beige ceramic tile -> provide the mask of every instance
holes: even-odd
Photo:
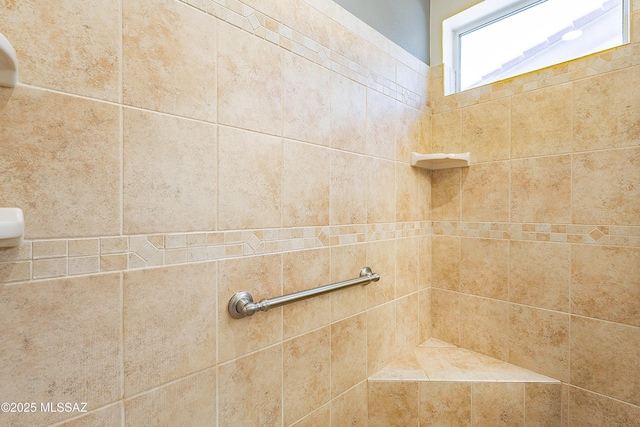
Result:
[[[567,312],[569,311],[569,297],[571,266],[571,246],[567,244],[543,242],[532,242],[511,240],[509,256],[509,300],[517,303]]]
[[[423,112],[410,107],[397,100],[395,109],[396,121],[396,133],[395,137],[396,145],[396,150],[395,159],[400,162],[409,163],[410,161],[412,152],[424,153],[428,153],[430,149],[429,143],[431,130],[431,115],[427,112]]]
[[[330,205],[330,222],[332,225],[341,224],[350,224],[365,223],[367,215],[367,206],[363,202],[362,191],[367,188],[367,180],[366,157],[337,151],[331,152],[331,182]]]
[[[351,317],[331,325],[331,395],[335,397],[344,392],[358,383],[366,379],[367,375],[367,319],[365,313]]]
[[[636,145],[640,144],[640,118],[631,112],[640,110],[640,67],[636,66],[609,73],[602,74],[583,80],[579,80],[574,83],[574,103],[575,107],[574,116],[574,151],[580,151]]]
[[[216,369],[212,368],[186,378],[125,401],[125,421],[127,426],[176,426],[180,425],[187,426],[191,425],[216,427]]]
[[[396,221],[400,222],[413,221],[420,221],[429,218],[431,194],[430,175],[429,171],[423,169],[412,167],[408,164],[396,163]]]
[[[420,418],[420,425],[438,427],[467,427],[471,426],[471,383],[453,382],[443,382],[429,381],[420,384],[420,404],[419,408]]]
[[[419,290],[419,255],[420,243],[418,238],[402,238],[396,240],[396,298],[415,292]]]
[[[283,357],[282,345],[277,345],[242,358],[222,365],[218,369],[218,388],[224,392],[219,392],[218,399],[218,411],[219,425],[232,426],[246,426],[255,425],[277,427],[282,427]]]
[[[119,95],[120,41],[121,11],[119,2],[108,2],[67,0],[55,2],[26,2],[4,1],[2,5],[3,12],[0,18],[0,28],[15,49],[19,60],[19,82],[111,101],[118,101]]]
[[[329,46],[331,33],[331,19],[327,16],[314,8],[309,2],[298,2],[288,1],[282,2],[274,0],[270,0],[266,3],[277,3],[277,7],[281,16],[281,22],[294,30],[324,46]],[[264,0],[252,0],[246,4],[256,3],[263,3]],[[257,4],[253,6],[261,10],[265,6]],[[274,13],[269,13],[268,16],[278,19]],[[269,4],[269,8],[273,10],[276,9],[275,5]]]
[[[216,32],[217,20],[183,3],[169,0],[131,0],[123,3],[122,51],[123,55],[123,102],[129,105],[212,122],[216,121]]]
[[[402,298],[396,300],[396,320],[395,324],[396,328],[396,351],[400,353],[411,351],[414,347],[420,343],[420,311],[419,294],[415,294]]]
[[[19,86],[11,91],[6,90],[0,91],[0,139],[2,143],[2,173],[0,177],[0,205],[20,207],[27,219],[26,235],[27,239],[70,236],[79,237],[120,234],[120,188],[119,117],[118,108],[112,105]]]
[[[419,383],[415,382],[373,382],[368,384],[368,427],[417,427],[419,423]]]
[[[573,316],[571,320],[571,360],[570,364],[571,384],[592,391],[636,405],[640,405],[640,389],[637,385],[637,380],[640,376],[640,367],[637,354],[640,347],[640,328]]]
[[[554,427],[552,426],[561,427],[561,384],[545,384],[527,383],[525,386],[525,426],[534,427],[543,426]]]
[[[283,294],[288,294],[318,287],[329,284],[330,274],[330,248],[301,251],[283,253]],[[283,307],[283,333],[285,339],[327,325],[331,322],[331,295],[325,294],[291,304]]]
[[[367,293],[367,306],[371,308],[390,301],[394,299],[395,295],[395,282],[396,270],[395,259],[388,255],[396,252],[396,242],[392,240],[378,241],[367,243],[367,264],[372,270],[380,275],[379,281],[366,285]]]
[[[461,238],[460,288],[464,292],[504,300],[508,299],[509,240],[468,238]]]
[[[456,153],[461,152],[463,139],[462,110],[459,109],[443,113],[434,114],[432,118],[431,149],[431,153]]]
[[[459,344],[460,318],[459,303],[459,294],[456,292],[450,292],[432,288],[431,301],[432,335],[434,338],[457,345]]]
[[[219,23],[218,28],[218,123],[275,135],[282,135],[283,119],[283,50],[267,41],[225,23]]]
[[[332,400],[331,405],[331,426],[334,427],[348,426],[353,427],[368,427],[368,409],[367,382],[361,382],[360,384]]]
[[[218,306],[219,344],[218,353],[219,361],[229,360],[276,343],[282,339],[282,309],[278,308],[263,312],[257,313],[253,316],[240,319],[233,319],[228,312],[228,302],[235,293],[242,291],[250,292],[255,301],[282,295],[282,255],[263,256],[221,261],[219,265],[218,294]]]
[[[516,222],[558,223],[562,224],[571,222],[571,155],[562,156],[545,157],[530,159],[515,160],[511,161],[511,221]]]
[[[219,127],[218,229],[230,229],[281,227],[281,211],[283,155],[283,143],[280,138],[224,127]]]
[[[283,171],[282,202],[283,227],[307,226],[312,225],[329,225],[330,175],[330,152],[326,149],[290,141],[284,141],[284,167]]]
[[[395,181],[395,165],[393,162],[369,157],[366,161],[368,174],[367,179],[367,224],[395,222],[396,214]]]
[[[508,303],[463,294],[460,298],[460,346],[503,360],[509,360],[509,316]]]
[[[496,380],[485,365],[479,359],[480,354],[470,350],[454,347],[416,347],[414,352],[419,363],[424,370],[431,381],[450,381],[455,382],[484,381],[495,382]]]
[[[431,205],[432,209],[431,214],[431,219],[435,221],[452,220],[461,220],[461,201],[460,197],[461,193],[460,168],[449,169],[437,170],[431,172]]]
[[[329,426],[331,422],[331,408],[330,404],[326,404],[305,417],[297,422],[291,425],[291,427],[308,427],[325,426]]]
[[[525,396],[523,383],[474,383],[472,386],[472,420],[473,426],[484,427],[500,427],[498,426],[511,427],[524,426],[525,416]]]
[[[425,289],[431,287],[432,263],[432,235],[423,235],[418,238],[419,242],[419,251],[418,255],[419,271],[419,289]]]
[[[129,396],[161,384],[212,366],[216,363],[216,324],[215,317],[216,297],[215,293],[216,263],[201,263],[155,269],[129,271],[124,274],[124,339],[125,395]]]
[[[636,425],[640,416],[640,407],[626,404],[618,400],[611,399],[605,396],[589,392],[572,386],[570,390],[569,415],[569,425],[573,426],[588,427],[610,427],[614,426],[619,427]]]
[[[425,371],[419,363],[415,355],[413,350],[397,357],[382,369],[369,376],[367,380],[368,382],[379,381],[429,381]]]
[[[91,411],[121,398],[122,394],[121,340],[122,318],[119,274],[111,274],[68,279],[63,279],[16,285],[5,285],[0,288],[0,327],[3,344],[0,348],[0,394],[6,402],[38,402],[38,410],[41,402],[87,402],[87,410]],[[45,425],[68,418],[74,414],[64,413],[39,412],[34,414],[1,414],[4,425]]]
[[[352,278],[358,277],[360,271],[367,263],[367,245],[356,244],[358,245],[344,245],[336,246],[331,248],[331,283],[334,283]],[[368,285],[362,286],[355,286],[336,291],[331,293],[331,306],[332,315],[331,320],[336,321],[357,313],[364,311],[367,307],[367,295],[369,286],[376,286],[379,282],[373,282]],[[372,270],[377,273],[376,266]]]
[[[509,162],[493,162],[484,164],[475,165],[462,169],[461,220],[466,221],[476,221],[509,222]]]
[[[332,73],[331,80],[331,146],[340,149],[362,154],[366,154],[366,123],[367,93],[365,87],[336,73]]]
[[[511,158],[516,158],[565,153],[571,152],[572,147],[573,93],[571,84],[564,84],[518,94],[512,97]]]
[[[395,157],[396,137],[396,102],[394,99],[368,88],[366,92],[367,93],[366,124],[366,154],[373,156],[393,160]]]
[[[284,395],[283,408],[285,425],[288,425],[305,416],[330,400],[331,374],[331,328],[326,327],[283,343],[283,363],[284,381],[283,385]]]
[[[284,58],[284,137],[326,146],[330,145],[331,126],[330,119],[331,101],[330,97],[331,91],[331,85],[330,72],[321,66],[294,54],[286,52]],[[288,5],[295,2],[284,2]]]
[[[608,247],[603,246],[573,245],[571,254],[572,306],[572,312],[576,314],[629,324],[640,327],[640,260],[640,248]]]
[[[470,152],[474,162],[484,162],[509,159],[510,154],[511,108],[511,101],[508,97],[468,107],[463,109],[462,152]]]
[[[107,406],[74,419],[73,420],[55,425],[61,427],[93,427],[116,426],[120,426],[123,418],[123,407],[121,402],[108,406]]]
[[[461,239],[458,237],[442,236],[432,236],[432,286],[438,288],[458,291],[460,288],[460,275]]]
[[[123,137],[124,153],[124,209],[124,234],[137,234],[180,231],[213,230],[216,224],[216,195],[217,161],[216,126],[143,111],[125,108]]]
[[[573,156],[572,203],[574,223],[585,224],[639,225],[640,207],[636,202],[640,197],[640,186],[636,185],[640,178],[640,148],[613,150],[582,154]]]
[[[366,312],[367,320],[367,374],[370,375],[376,372],[392,361],[397,355],[395,345],[395,327],[391,327],[395,325],[395,304],[391,303],[379,306]]]
[[[430,288],[420,291],[418,303],[419,305],[419,318],[420,340],[422,342],[431,338],[432,334],[432,326],[431,303],[431,288]]]
[[[509,362],[562,381],[569,381],[569,316],[561,313],[521,306],[512,305],[510,310],[509,319],[510,330],[509,339]]]

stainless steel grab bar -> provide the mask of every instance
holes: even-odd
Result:
[[[255,304],[252,295],[245,291],[238,292],[229,300],[228,307],[228,311],[231,316],[237,319],[252,315],[259,311],[264,311],[301,300],[343,288],[359,284],[365,285],[372,282],[376,282],[380,279],[380,275],[374,272],[368,267],[364,267],[360,273],[360,277],[315,288],[289,294],[274,298],[264,299]]]

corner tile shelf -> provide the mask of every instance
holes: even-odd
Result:
[[[0,86],[11,87],[15,87],[17,84],[18,75],[17,66],[17,56],[13,47],[6,37],[0,33]]]
[[[462,167],[468,167],[470,164],[470,152],[460,153],[448,153],[422,154],[413,152],[411,155],[411,165],[417,167],[429,170],[435,170]]]

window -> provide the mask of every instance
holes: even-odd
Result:
[[[628,42],[628,14],[629,0],[551,0],[523,1],[487,0],[444,21],[443,58],[448,71],[445,75],[445,94],[458,92],[608,49]]]

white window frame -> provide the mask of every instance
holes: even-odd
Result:
[[[443,21],[443,59],[444,95],[449,95],[460,91],[460,79],[458,73],[460,61],[459,42],[460,35],[508,16],[521,9],[534,6],[547,0],[485,0]],[[630,0],[623,0],[624,19],[623,32],[623,44],[629,43],[630,26],[629,11]]]

